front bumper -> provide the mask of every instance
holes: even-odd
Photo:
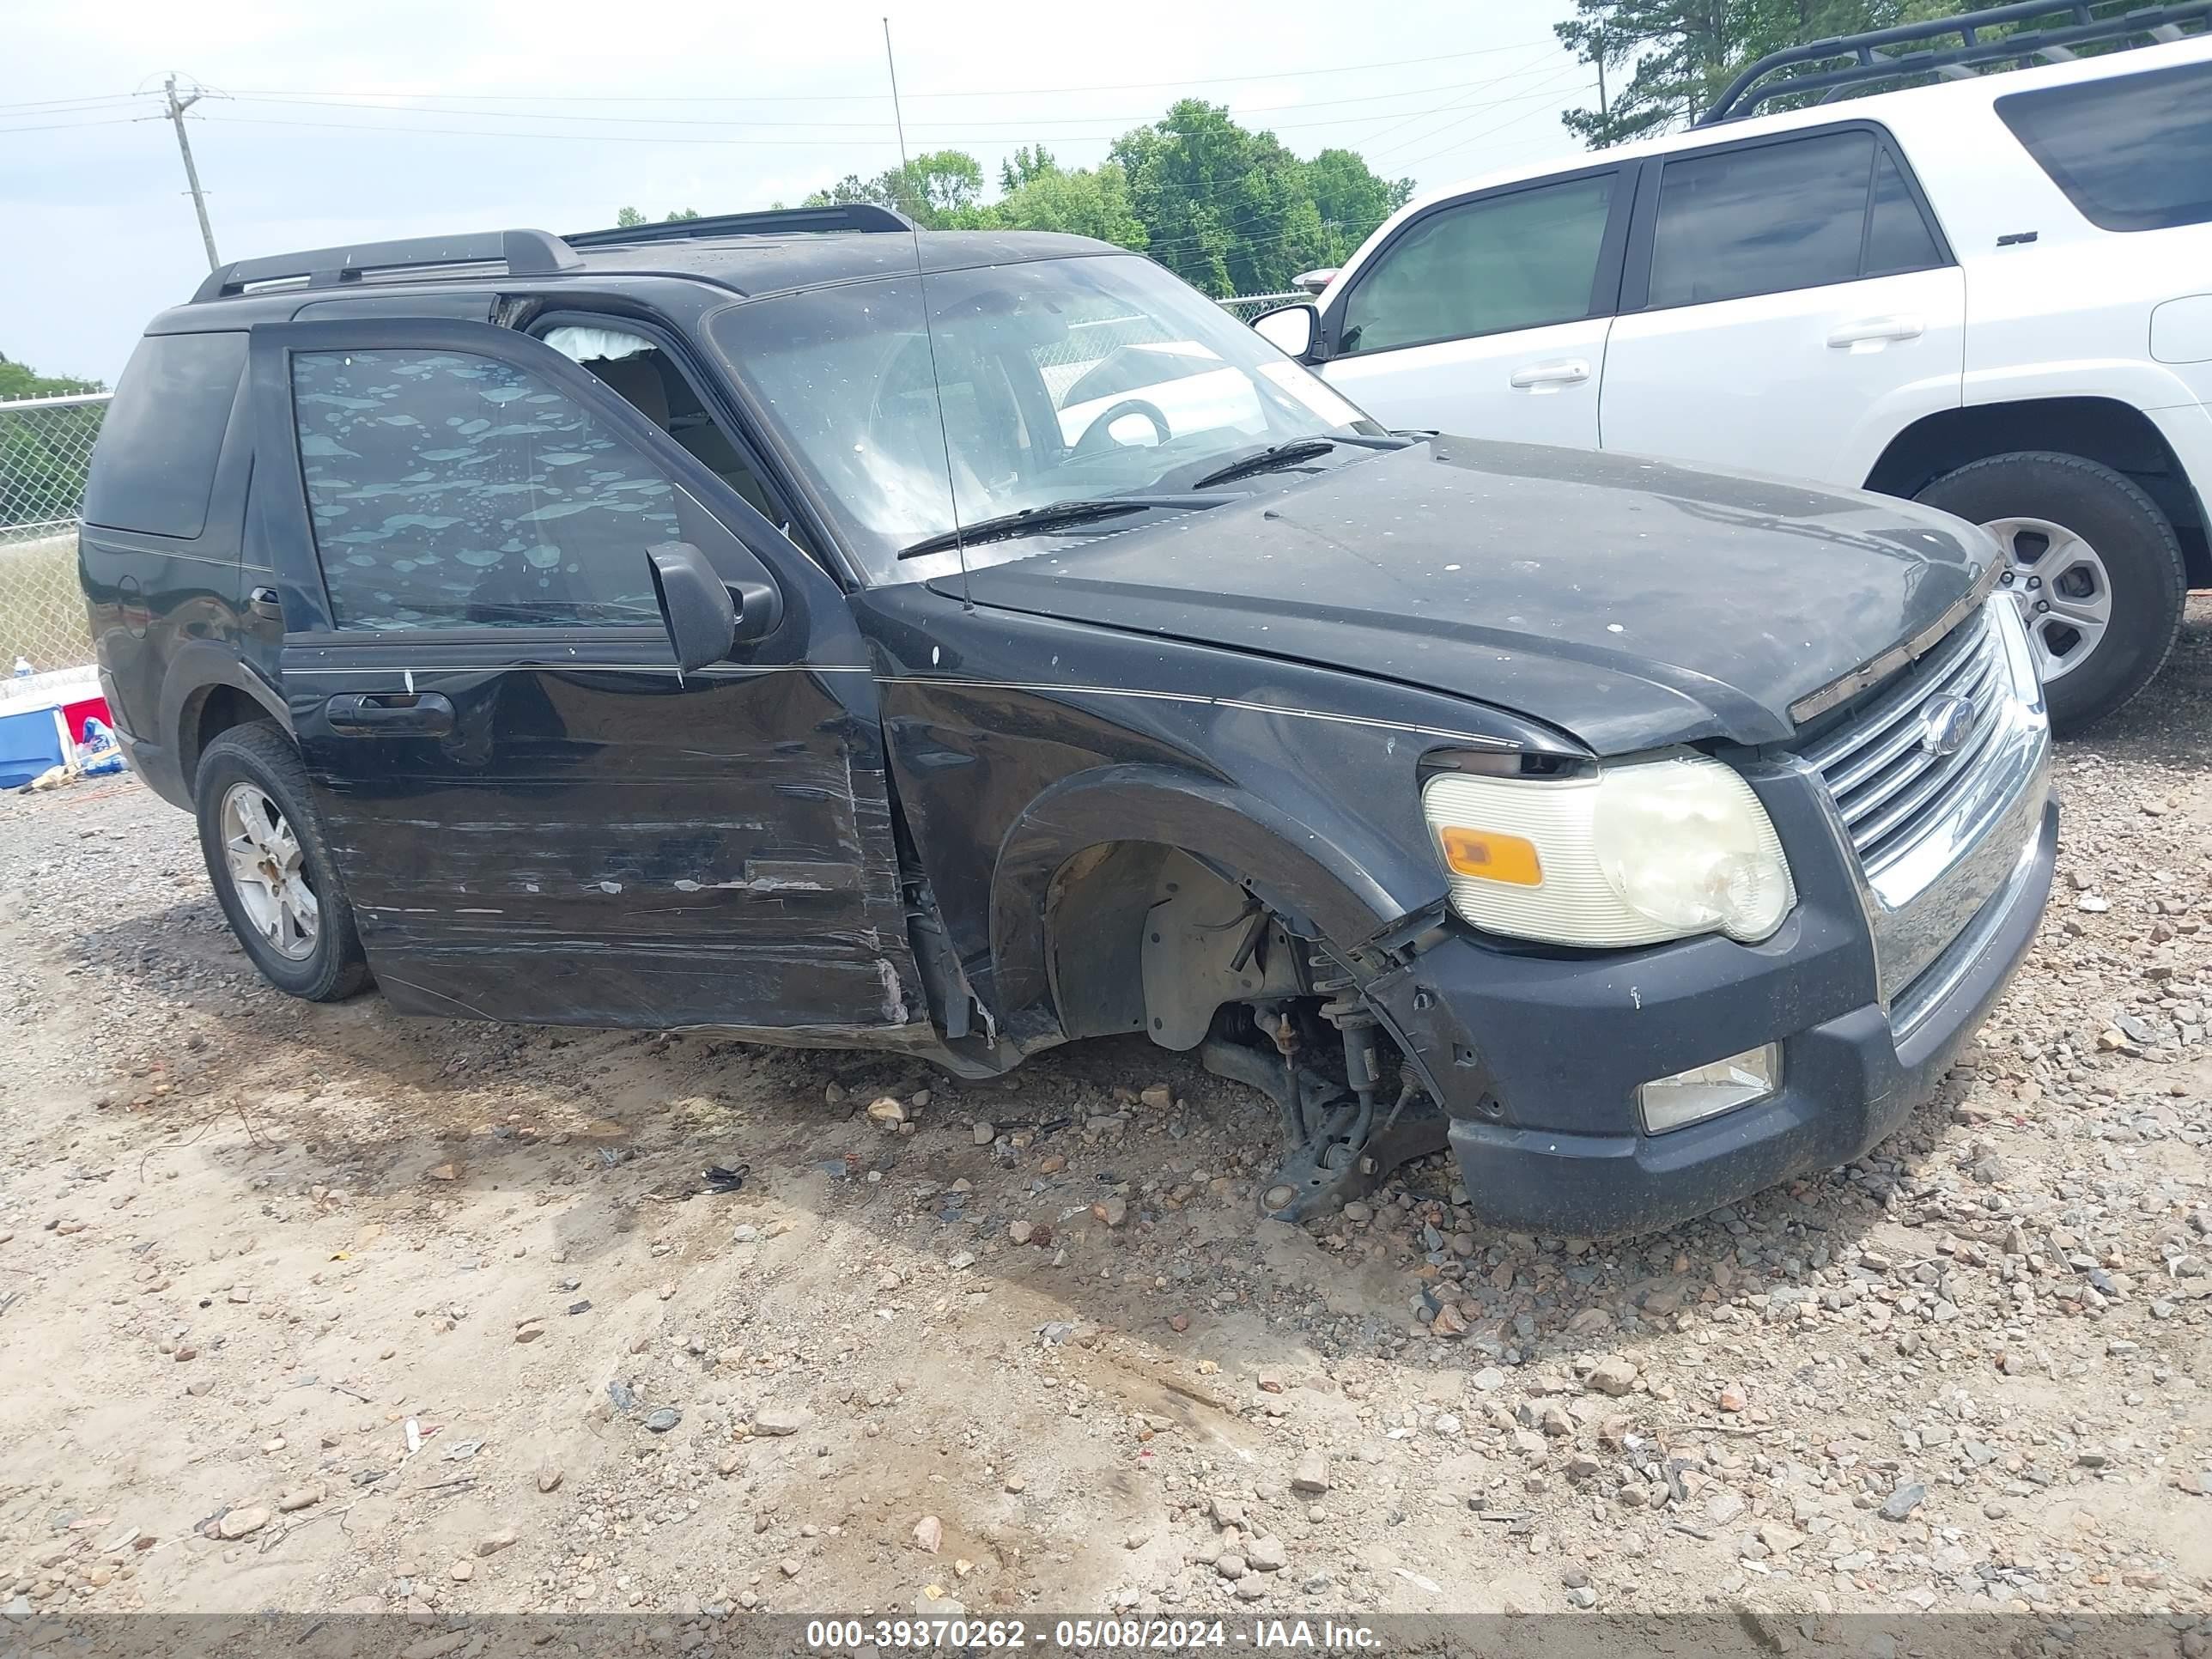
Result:
[[[1984,769],[1958,791],[1921,846],[1941,855],[1894,863],[1870,879],[1817,769],[1796,757],[1746,763],[1745,769],[1790,855],[1800,902],[1774,936],[1748,946],[1715,935],[1633,952],[1565,952],[1515,947],[1460,930],[1365,990],[1449,1117],[1449,1139],[1474,1208],[1493,1224],[1549,1233],[1608,1237],[1658,1228],[1714,1209],[1792,1176],[1848,1163],[1895,1130],[1934,1089],[2032,942],[2050,892],[2057,842],[2048,729],[2030,679],[2026,696],[2002,711]],[[1715,1118],[1659,1134],[1645,1133],[1636,1099],[1638,1085],[1774,1042],[1783,1046],[1782,1085],[1773,1095]]]

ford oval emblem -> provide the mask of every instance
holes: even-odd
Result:
[[[1931,698],[1919,711],[1920,747],[1928,757],[1940,758],[1953,756],[1963,746],[1974,724],[1976,711],[1973,703],[1964,696],[1947,692]]]

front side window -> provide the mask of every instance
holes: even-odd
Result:
[[[1589,315],[1615,176],[1607,174],[1553,184],[1466,203],[1431,214],[1390,243],[1347,297],[1338,346],[1340,354],[1365,353],[1576,320]]]
[[[570,398],[528,371],[487,356],[440,349],[295,352],[291,360],[295,417],[316,545],[337,626],[348,629],[659,624],[647,549],[680,538],[678,491],[657,465]]]
[[[1334,434],[1380,432],[1353,406],[1213,304],[1148,259],[1103,255],[928,273],[927,328],[921,284],[910,275],[772,295],[733,305],[711,319],[708,332],[766,422],[785,443],[873,580],[907,580],[936,574],[935,554],[902,561],[900,551],[963,526],[1042,506],[1165,489],[1260,447]],[[968,563],[1026,556],[1037,544],[997,542],[969,551]]]
[[[1995,104],[1999,116],[2083,216],[2103,230],[2132,231],[2212,222],[2212,62],[2202,62],[2002,96]]]
[[[1929,268],[1942,262],[1936,243],[1885,149],[1870,131],[1856,129],[1666,161],[1651,247],[1648,303],[1654,307],[1698,304],[1858,280],[1861,276]]]

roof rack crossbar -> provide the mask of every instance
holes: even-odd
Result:
[[[737,235],[818,232],[909,233],[916,228],[902,213],[877,204],[860,203],[736,213],[588,231],[568,235],[565,242],[576,246],[608,246],[683,241]]]
[[[1951,76],[1976,64],[2061,59],[2075,45],[2142,36],[2166,42],[2181,38],[2188,22],[2212,30],[2212,0],[2176,0],[2098,17],[2094,13],[2100,0],[2023,0],[2012,3],[1805,44],[1769,53],[1741,71],[1694,125],[1702,127],[1747,118],[1773,98],[1817,94],[1827,103],[1850,88],[1921,74]],[[2067,14],[2075,21],[2067,26],[1990,36],[1980,31]],[[1966,44],[1947,49],[1890,53],[1881,49],[1943,39],[1959,36]],[[1851,64],[1816,73],[1766,78],[1793,66],[1827,63],[1850,58]]]
[[[565,241],[543,230],[514,229],[450,236],[417,238],[353,245],[236,261],[213,270],[193,295],[193,304],[235,296],[257,285],[292,281],[310,288],[331,287],[359,281],[374,272],[480,264],[502,264],[513,276],[544,276],[578,268],[582,263]]]

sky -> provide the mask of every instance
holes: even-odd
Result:
[[[1188,95],[1221,104],[1305,156],[1330,145],[1361,150],[1377,173],[1430,186],[1573,151],[1559,111],[1593,100],[1590,76],[1552,36],[1571,0],[1396,0],[1389,7],[1303,0],[1259,5],[1133,0],[1106,7],[978,0],[878,0],[857,7],[631,0],[619,9],[569,0],[363,0],[337,7],[279,0],[4,0],[11,70],[0,91],[0,353],[46,372],[113,380],[149,316],[189,296],[207,267],[172,129],[160,113],[163,76],[208,89],[185,122],[224,259],[394,237],[520,226],[570,232],[611,224],[619,207],[733,211],[797,201],[850,172],[869,176],[896,164],[899,150],[885,67],[883,16],[888,9],[910,151],[955,147],[976,154],[990,179],[1016,145],[1043,142],[1066,166],[1095,165],[1115,137]]]

